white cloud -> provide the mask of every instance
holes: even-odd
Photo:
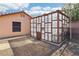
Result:
[[[15,5],[18,7],[24,7],[28,8],[29,7],[29,3],[16,3]]]
[[[38,11],[42,10],[42,7],[38,6],[34,6],[36,7],[32,7],[31,10],[32,11]]]
[[[21,9],[24,8],[28,8],[29,4],[30,3],[16,3],[14,4],[7,4],[8,7],[12,9],[19,9],[17,8]]]
[[[46,13],[48,13],[52,11],[59,10],[63,9],[61,7],[57,7],[53,8],[49,6],[45,7],[38,6],[34,6],[29,10],[26,9],[28,8],[30,4],[28,3],[3,3],[1,4],[0,5],[0,13],[1,11],[5,12],[7,10],[17,10],[19,11],[23,9],[24,8],[27,10],[25,12],[31,15],[36,16]],[[18,9],[19,9],[20,10],[18,10]],[[11,11],[11,12],[12,12],[13,11]]]
[[[0,11],[5,9],[9,9],[8,8],[1,6],[0,7]]]
[[[9,9],[8,8],[1,6],[0,7],[0,13],[7,12],[5,11]]]
[[[52,8],[50,7],[44,7],[43,9],[44,11],[48,11]]]
[[[0,8],[2,11],[8,9],[8,10],[12,9],[15,10],[24,8],[28,8],[29,4],[30,3],[2,3],[1,5],[0,3]]]
[[[32,7],[30,11],[29,12],[30,15],[37,16],[42,14],[51,12],[52,11],[59,10],[63,9],[61,7],[57,7],[53,8],[48,6],[47,7],[43,7],[37,6],[36,7]]]
[[[61,7],[58,7],[50,9],[53,11],[58,10],[62,10],[62,8]]]

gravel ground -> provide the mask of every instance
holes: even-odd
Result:
[[[79,44],[78,43],[74,43],[74,42],[69,42],[69,45],[65,48],[66,44],[63,45],[61,48],[58,49],[57,51],[52,54],[52,56],[79,56]],[[65,49],[64,48],[65,48]],[[63,52],[62,52],[63,51]]]
[[[13,52],[15,56],[44,56],[51,55],[51,53],[52,53],[58,48],[56,46],[52,45],[49,44],[41,41],[33,40],[33,38],[24,38],[20,39],[12,40],[9,41],[10,45],[12,48]]]
[[[62,55],[67,56],[79,56],[79,44],[78,43],[70,42],[70,43],[63,53]]]
[[[19,56],[51,56],[49,55],[54,56],[79,56],[79,43],[71,42],[69,42],[69,44],[65,49],[66,43],[64,44],[59,48],[58,46],[49,44],[42,41],[34,40],[33,38],[29,37],[25,37],[23,38],[19,38],[6,41],[0,41],[0,55],[8,55],[12,56],[10,55]]]

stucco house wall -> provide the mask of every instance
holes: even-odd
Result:
[[[29,35],[30,33],[30,21],[31,17],[22,12],[21,13],[17,13],[11,14],[7,15],[9,14],[1,16],[0,17],[0,38],[5,37],[15,36],[27,34]],[[21,22],[21,32],[12,32],[12,22]]]

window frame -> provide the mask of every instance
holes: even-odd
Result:
[[[21,22],[12,22],[12,32],[21,32]]]

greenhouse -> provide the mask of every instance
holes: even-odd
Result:
[[[57,43],[58,44],[64,41],[66,39],[62,39],[62,33],[64,33],[67,29],[69,26],[69,17],[62,12],[63,11],[58,10],[47,14],[44,14],[40,16],[34,17],[31,19],[31,36],[37,39],[37,40],[41,40],[46,41],[53,43]]]

